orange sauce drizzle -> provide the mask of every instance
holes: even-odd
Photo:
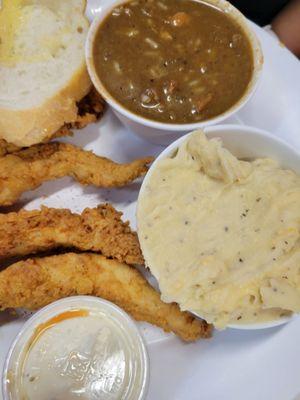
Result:
[[[89,311],[84,309],[81,309],[77,310],[72,310],[64,312],[53,317],[44,323],[40,324],[36,329],[35,332],[32,337],[29,344],[28,349],[29,350],[42,334],[47,330],[57,324],[63,321],[74,318],[79,317],[85,317],[89,315]]]

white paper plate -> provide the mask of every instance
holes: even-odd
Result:
[[[147,342],[150,356],[150,385],[147,400],[296,400],[300,393],[299,365],[300,355],[299,337],[300,333],[300,318],[282,327],[261,331],[247,331],[227,330],[223,332],[216,332],[211,340],[200,341],[193,344],[184,344],[177,338],[147,324],[139,324]],[[261,41],[265,57],[265,65],[261,85],[247,106],[235,117],[223,122],[239,123],[260,127],[281,137],[300,149],[300,62],[268,33],[257,27],[253,26]],[[120,210],[124,211],[124,217],[129,219],[135,228],[135,210],[139,184],[135,183],[126,188],[115,190],[102,190],[91,187],[83,187],[67,178],[44,184],[39,190],[26,193],[22,198],[22,204],[28,209],[39,208],[41,204],[51,207],[61,207],[70,208],[75,212],[80,212],[83,208],[96,206],[102,202],[109,201]],[[113,159],[120,162],[125,162],[137,157],[157,154],[163,149],[143,141],[124,129],[109,110],[99,124],[93,125],[75,134],[74,138],[64,140]],[[5,356],[12,341],[24,323],[25,318],[14,319],[5,313],[0,313],[0,371],[3,365]],[[88,5],[88,15],[92,16],[94,11],[101,6],[101,0],[89,0]]]

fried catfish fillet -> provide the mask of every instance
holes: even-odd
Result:
[[[51,142],[51,143],[35,145],[12,154],[8,154],[0,159],[0,205],[5,206],[14,204],[25,191],[33,190],[39,186],[44,182],[66,176],[69,176],[84,185],[92,185],[105,188],[114,187],[121,187],[131,182],[142,175],[146,173],[148,164],[154,159],[150,157],[136,160],[127,164],[118,164],[109,159],[95,155],[91,152],[83,150],[73,145],[59,142]]]
[[[66,136],[72,136],[73,134],[72,129],[81,129],[85,127],[91,123],[97,122],[102,116],[104,112],[105,107],[105,103],[103,99],[93,86],[89,93],[81,100],[78,102],[77,107],[78,107],[77,116],[76,120],[72,122],[64,124],[50,139]],[[4,139],[0,139],[0,157],[4,156],[7,154],[14,153],[22,149],[14,144],[7,143]]]
[[[76,120],[70,123],[65,124],[62,128],[71,129],[81,129],[85,127],[89,124],[98,121],[102,116],[104,112],[105,108],[105,101],[93,86],[90,91],[83,99],[79,101],[77,105],[78,109],[77,116]],[[55,137],[62,136],[62,132],[58,131],[55,135]]]
[[[61,255],[25,260],[12,265],[0,273],[0,310],[11,308],[24,308],[32,310],[42,307],[58,299],[73,295],[92,295],[101,297],[114,303],[122,308],[138,321],[146,321],[163,329],[167,332],[173,332],[185,341],[192,341],[211,336],[211,326],[202,320],[194,318],[191,314],[181,311],[175,303],[167,304],[162,302],[159,294],[135,268],[104,257],[100,255],[85,253],[81,254],[69,253]]]
[[[4,139],[0,139],[0,157],[2,157],[6,155],[20,150],[20,147],[17,146],[13,144],[9,143]]]
[[[143,264],[143,258],[136,233],[132,232],[128,222],[123,222],[121,218],[122,213],[117,211],[110,205],[106,204],[93,209],[87,208],[83,211],[81,215],[73,213],[69,210],[65,209],[48,208],[44,207],[40,210],[29,211],[23,210],[0,215],[0,258],[7,258],[17,256],[22,256],[61,247],[73,247],[83,251],[91,251],[101,253],[107,257],[116,259],[121,262],[125,262],[128,264]]]

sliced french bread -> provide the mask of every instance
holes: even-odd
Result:
[[[65,123],[73,122],[77,116],[77,108],[76,103],[87,94],[91,87],[91,83],[86,68],[84,47],[89,24],[84,14],[85,10],[85,0],[2,0],[2,7],[0,13],[0,138],[19,146],[27,146],[47,140]]]

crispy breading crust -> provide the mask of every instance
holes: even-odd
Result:
[[[20,147],[13,144],[9,143],[5,140],[4,139],[0,139],[0,157],[2,157],[6,155],[20,150],[21,149]]]
[[[127,164],[118,164],[109,159],[95,155],[91,152],[85,151],[73,145],[64,143],[54,142],[36,145],[8,155],[0,158],[0,205],[5,206],[14,204],[23,192],[37,188],[44,182],[66,176],[69,176],[84,185],[93,185],[99,187],[119,187],[124,186],[144,174],[148,169],[147,165],[154,159],[151,157],[140,159]]]
[[[85,127],[89,124],[95,122],[101,118],[104,112],[105,108],[105,101],[93,86],[91,90],[77,105],[78,109],[78,114],[76,120],[70,123],[64,125],[69,129],[81,129]],[[57,132],[55,136],[57,138]],[[59,136],[63,136],[60,133]]]
[[[109,260],[102,256],[93,254],[78,254],[70,253],[62,255],[32,259],[21,261],[0,272],[0,310],[15,308],[37,309],[58,299],[73,295],[94,295],[113,302],[133,316],[136,320],[149,322],[162,328],[167,332],[172,331],[185,341],[192,341],[202,338],[210,337],[212,328],[205,321],[195,318],[187,312],[181,312],[176,304],[167,304],[162,302],[159,295],[141,274],[134,268],[113,260]]]
[[[144,262],[136,233],[132,232],[128,223],[121,220],[122,213],[117,211],[110,205],[105,204],[93,209],[87,207],[81,214],[76,214],[66,209],[57,209],[44,207],[40,210],[29,211],[23,210],[5,214],[0,214],[0,258],[7,258],[17,256],[22,256],[61,247],[76,248],[83,251],[92,251],[101,253],[107,257],[114,258],[121,262],[125,262],[128,264],[143,264]]]
[[[72,136],[73,134],[72,129],[81,129],[87,126],[88,124],[96,122],[101,118],[104,112],[105,107],[105,103],[103,99],[93,86],[89,93],[77,104],[78,109],[77,114],[76,120],[71,123],[66,123],[50,138],[46,141],[52,140],[50,139],[66,136]],[[19,151],[21,148],[13,144],[8,143],[4,139],[0,139],[0,157]]]

